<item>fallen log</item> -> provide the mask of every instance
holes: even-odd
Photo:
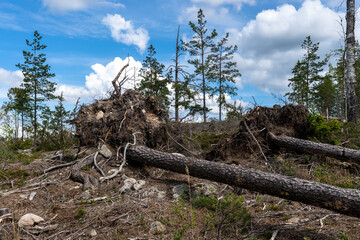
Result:
[[[148,165],[180,173],[185,174],[187,167],[190,175],[196,177],[219,182],[243,188],[265,194],[267,194],[316,206],[351,216],[360,217],[360,191],[353,189],[345,189],[329,185],[296,178],[238,167],[210,161],[193,158],[183,157],[150,149],[143,146],[133,146],[127,150],[128,161],[144,163]]]
[[[286,136],[277,136],[270,132],[269,132],[267,136],[268,140],[273,144],[277,146],[301,152],[305,152],[311,154],[318,154],[334,158],[345,161],[349,161],[354,162],[360,164],[360,151],[339,146],[322,143],[315,142]]]

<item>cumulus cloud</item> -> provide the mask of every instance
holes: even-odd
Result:
[[[127,21],[120,15],[117,14],[113,15],[109,14],[101,20],[105,26],[110,27],[111,35],[115,41],[123,43],[127,45],[136,45],[139,49],[141,53],[144,51],[150,38],[149,38],[147,30],[140,27],[140,28],[135,29],[131,21]]]
[[[7,96],[8,89],[12,87],[19,87],[22,82],[24,77],[21,71],[19,70],[15,71],[11,71],[1,68],[0,69],[0,98],[6,98]]]
[[[124,5],[118,3],[114,3],[104,0],[42,0],[42,2],[43,6],[47,8],[52,12],[60,13],[64,13],[70,11],[78,11],[85,10],[91,7],[98,6],[100,5],[103,6],[109,5],[113,7],[123,7]]]
[[[192,2],[197,3],[203,3],[217,7],[223,5],[234,5],[238,11],[239,10],[240,10],[243,4],[248,4],[253,5],[255,4],[255,0],[192,0]]]
[[[228,27],[235,26],[233,27],[240,25],[240,22],[229,13],[229,8],[225,7],[216,7],[209,5],[205,5],[207,6],[202,6],[201,8],[204,12],[205,18],[211,25],[223,27]],[[177,20],[181,23],[185,23],[189,21],[196,22],[197,20],[197,14],[200,8],[200,7],[196,5],[193,5],[193,6],[186,8],[183,10]]]
[[[81,102],[87,102],[97,98],[102,98],[106,96],[113,88],[112,81],[124,65],[129,62],[129,67],[122,74],[119,79],[122,79],[126,73],[129,79],[122,87],[122,91],[125,91],[127,89],[134,88],[134,84],[137,84],[139,80],[138,75],[139,71],[142,67],[141,62],[135,60],[134,58],[130,57],[123,60],[117,56],[113,61],[104,66],[104,65],[98,63],[91,66],[93,72],[85,77],[85,86],[81,86],[59,85],[57,89],[57,94],[63,92],[65,100],[70,103],[75,103],[78,97],[81,97]]]
[[[240,51],[240,55],[236,55],[235,58],[243,76],[242,81],[254,85],[267,92],[282,92],[287,91],[288,80],[291,76],[291,70],[295,65],[297,60],[302,58],[304,53],[301,47],[303,40],[310,35],[314,43],[320,42],[319,54],[323,56],[330,50],[336,48],[340,40],[339,35],[341,29],[337,21],[339,20],[339,13],[333,11],[322,4],[320,0],[306,0],[298,10],[293,5],[285,4],[274,9],[265,10],[256,15],[256,19],[250,21],[239,31],[236,29],[228,29],[231,34],[231,44],[238,44]]]

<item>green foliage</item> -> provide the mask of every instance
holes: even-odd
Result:
[[[82,218],[86,215],[86,211],[85,210],[81,208],[82,209],[79,209],[76,213],[75,218],[78,219]]]
[[[236,99],[233,104],[229,103],[225,103],[225,107],[227,108],[226,118],[229,119],[242,119],[244,113],[244,109],[240,101],[238,105]]]
[[[24,63],[19,63],[16,65],[22,72],[24,76],[23,83],[21,84],[21,88],[24,92],[24,96],[23,98],[25,102],[24,106],[26,106],[25,110],[32,121],[32,123],[34,142],[35,144],[37,141],[37,133],[39,125],[38,118],[39,113],[44,109],[44,102],[56,98],[54,94],[56,85],[56,83],[49,80],[49,78],[53,77],[56,75],[50,72],[50,66],[46,62],[46,55],[42,52],[47,46],[40,43],[42,36],[36,31],[34,31],[32,43],[28,40],[26,40],[27,46],[30,47],[30,51],[23,51]]]
[[[206,94],[210,94],[212,90],[211,86],[208,83],[208,78],[207,73],[210,71],[211,65],[208,58],[211,48],[214,47],[214,39],[218,34],[214,28],[209,35],[206,26],[207,22],[203,13],[202,9],[199,9],[198,14],[197,24],[190,21],[189,25],[194,33],[192,39],[188,42],[182,42],[184,50],[188,52],[192,58],[188,60],[188,63],[192,65],[195,69],[192,75],[194,89],[202,94],[202,102],[203,114],[204,122],[206,122],[207,111],[206,104]]]
[[[239,71],[236,67],[237,63],[232,61],[234,53],[238,50],[237,46],[230,45],[230,46],[227,45],[229,33],[225,33],[227,34],[221,39],[216,44],[212,46],[211,51],[212,52],[208,57],[208,64],[211,66],[207,74],[209,81],[216,84],[211,88],[211,96],[218,96],[217,100],[219,108],[219,120],[223,119],[222,118],[222,109],[226,102],[225,95],[227,94],[233,96],[237,94],[236,92],[237,88],[235,85],[234,86],[236,78],[242,77]]]
[[[336,134],[341,128],[342,126],[341,122],[340,122],[336,120],[332,120],[326,121],[326,119],[322,116],[323,115],[310,113],[307,118],[307,122],[309,127],[308,131],[308,135],[310,139],[326,143],[334,144],[338,144],[339,140]]]
[[[206,224],[211,228],[215,228],[217,231],[217,236],[219,240],[221,233],[227,229],[236,225],[236,228],[244,230],[247,225],[251,221],[251,216],[243,206],[242,196],[237,196],[234,194],[229,194],[224,197],[219,199],[212,197],[205,196],[201,195],[197,195],[192,201],[193,206],[200,208],[205,208],[210,211],[206,217]]]
[[[140,72],[140,76],[142,77],[138,90],[146,96],[153,96],[157,98],[161,106],[165,108],[168,108],[170,104],[169,99],[170,92],[167,86],[169,82],[169,79],[163,77],[164,70],[165,66],[159,62],[155,57],[156,52],[154,47],[151,44],[148,48],[148,54],[146,58],[143,62],[143,67]]]
[[[340,232],[339,231],[338,238],[336,239],[343,240],[349,240],[350,239],[348,235],[344,233]]]
[[[7,182],[12,181],[13,181],[14,185],[18,187],[20,187],[24,185],[25,181],[30,174],[25,170],[22,170],[19,168],[12,170],[4,170],[0,171],[0,180],[3,180]],[[1,185],[2,187],[4,186],[2,185]]]
[[[196,142],[199,143],[200,146],[203,151],[207,151],[211,149],[213,144],[217,144],[221,140],[222,136],[214,133],[203,132],[198,134],[193,137]]]
[[[290,101],[300,104],[302,104],[308,107],[312,106],[314,102],[315,93],[314,86],[316,86],[321,79],[320,72],[324,71],[323,70],[323,66],[328,62],[327,57],[324,61],[319,61],[320,57],[316,54],[319,48],[319,43],[312,43],[311,37],[309,35],[304,41],[301,47],[306,51],[302,59],[297,62],[295,66],[292,70],[294,77],[289,80],[289,86],[293,91],[286,94]]]

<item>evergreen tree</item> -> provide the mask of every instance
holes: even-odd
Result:
[[[37,140],[37,132],[39,124],[38,119],[39,112],[41,112],[44,108],[44,102],[50,100],[57,98],[54,94],[56,83],[50,81],[49,78],[53,77],[56,75],[50,72],[50,66],[46,62],[46,55],[40,51],[45,50],[46,45],[41,44],[40,41],[43,37],[36,31],[34,31],[34,37],[32,42],[26,39],[26,44],[30,47],[30,51],[23,51],[24,63],[20,63],[16,65],[19,69],[21,69],[24,76],[24,80],[20,87],[24,88],[28,97],[28,103],[31,110],[30,115],[32,119],[33,135],[35,145]]]
[[[167,78],[169,79],[172,84],[172,88],[174,92],[173,98],[175,115],[175,121],[178,122],[185,118],[180,119],[179,111],[181,107],[185,110],[191,110],[192,106],[191,105],[195,100],[196,91],[191,88],[191,80],[188,73],[184,70],[184,66],[179,65],[179,57],[184,54],[183,50],[184,50],[179,40],[180,30],[180,26],[178,27],[176,43],[175,59],[173,59],[174,65],[171,65],[167,74]]]
[[[148,48],[148,54],[146,58],[143,62],[143,67],[140,72],[142,79],[138,88],[139,91],[146,96],[153,96],[157,98],[159,102],[162,107],[167,108],[170,104],[169,100],[169,96],[170,92],[167,86],[169,79],[163,77],[164,70],[165,66],[159,62],[155,57],[156,52],[154,47],[151,44]]]
[[[236,45],[234,46],[232,45],[228,46],[226,45],[228,41],[229,33],[226,33],[225,37],[224,37],[215,45],[211,49],[212,54],[210,54],[208,59],[211,67],[208,72],[209,80],[215,83],[215,85],[212,89],[211,96],[218,95],[218,99],[217,100],[219,108],[219,119],[221,122],[222,114],[222,110],[224,103],[226,105],[225,94],[233,95],[232,96],[236,95],[237,88],[233,85],[235,82],[236,78],[241,76],[240,72],[236,67],[237,63],[231,60],[233,59],[233,55],[238,49]]]
[[[65,122],[69,117],[70,115],[70,111],[67,111],[64,106],[63,103],[64,101],[63,94],[62,92],[59,98],[58,104],[53,112],[53,118],[51,122],[50,129],[53,130],[55,135],[56,135],[61,147],[65,146]]]
[[[333,115],[335,115],[336,111],[336,108],[335,108],[338,90],[335,83],[334,79],[336,78],[335,73],[331,65],[329,67],[330,71],[324,76],[326,77],[321,78],[317,85],[314,87],[315,93],[315,101],[321,113],[326,116]]]
[[[210,50],[214,45],[213,41],[217,34],[215,28],[209,35],[206,26],[207,22],[203,13],[202,8],[198,12],[198,17],[197,24],[190,21],[189,25],[194,33],[192,40],[188,42],[182,42],[184,49],[190,53],[190,55],[195,58],[188,60],[188,63],[194,66],[195,69],[193,78],[196,90],[202,93],[202,97],[203,121],[206,122],[207,120],[206,94],[211,92],[211,88],[207,80],[207,73],[209,70],[209,66],[207,60]]]
[[[314,86],[323,78],[318,74],[323,71],[323,67],[327,62],[327,57],[322,61],[318,60],[321,58],[316,54],[319,48],[319,43],[312,43],[310,35],[304,41],[301,47],[306,51],[301,61],[298,61],[294,68],[292,70],[294,77],[288,80],[290,81],[288,86],[292,88],[292,92],[285,94],[291,101],[299,104],[303,104],[308,107],[312,106],[314,102]]]
[[[9,89],[8,94],[9,102],[5,103],[5,111],[14,110],[16,115],[20,116],[21,120],[21,129],[22,133],[21,135],[21,139],[23,142],[25,126],[25,122],[29,115],[29,97],[27,94],[26,90],[23,88],[18,88],[14,87]]]

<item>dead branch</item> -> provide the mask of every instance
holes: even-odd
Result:
[[[96,158],[97,158],[99,151],[97,151],[94,156],[93,163],[95,167],[102,176],[106,176],[105,175],[103,171],[97,164]]]
[[[261,147],[259,143],[251,131],[247,124],[245,120],[243,122],[245,127],[251,136],[253,140],[257,145],[260,150],[261,153],[264,158],[265,162],[266,165],[270,167],[271,171],[274,172],[273,168],[272,167],[268,161],[268,160]]]
[[[72,170],[71,168],[70,178],[78,182],[83,183],[83,189],[89,188],[93,186],[97,186],[98,184],[98,180],[94,177],[85,173],[80,171],[83,167],[94,164],[93,163],[93,159],[91,159],[91,155],[92,156],[95,154],[91,154],[84,158],[80,161],[73,165]]]
[[[117,82],[119,78],[122,73],[129,65],[129,61],[128,59],[128,63],[122,67],[122,68],[112,82],[112,84],[114,87],[116,93],[119,98],[121,95],[121,91],[119,87],[120,86],[125,82],[125,77],[121,82],[123,83],[120,85],[118,85]]]
[[[141,132],[136,132],[132,134],[134,137],[134,142],[132,143],[127,143],[124,149],[123,159],[122,163],[119,168],[118,170],[117,170],[111,175],[105,177],[101,177],[100,180],[102,182],[109,180],[115,177],[121,172],[123,168],[126,163],[126,152],[129,145],[135,146],[136,144],[136,134],[141,134]],[[119,150],[117,153],[117,157],[118,155]]]

